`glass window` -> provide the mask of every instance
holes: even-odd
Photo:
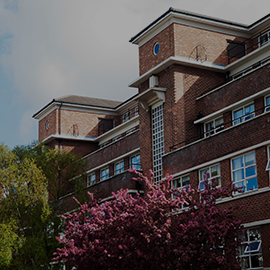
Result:
[[[208,173],[209,175],[209,176],[208,180],[210,184],[215,181],[215,183],[217,187],[221,187],[221,179],[220,168],[220,164],[215,164],[215,165],[205,168],[199,171],[199,189],[203,190],[205,186],[204,183],[205,180],[204,180],[207,175]]]
[[[185,175],[185,176],[180,177],[172,180],[171,185],[172,183],[172,188],[176,188],[180,190],[185,189],[187,192],[188,190],[188,188],[190,184],[190,179],[189,175]],[[182,205],[182,208],[185,207],[189,206],[187,205]],[[174,197],[176,197],[175,195]]]
[[[139,110],[138,105],[134,108],[134,115],[137,116],[139,114]]]
[[[255,152],[253,152],[242,156],[232,159],[232,178],[234,183],[236,187],[242,187],[244,192],[251,190],[257,189],[258,188],[257,179],[256,167]]]
[[[263,267],[263,261],[261,245],[261,233],[259,228],[255,228],[257,229],[250,229],[246,230],[242,240],[242,244],[239,249],[239,256],[242,260],[242,267],[244,268],[253,269],[261,267]]]
[[[114,173],[115,175],[120,173],[123,172],[124,172],[124,161],[121,161],[115,164]]]
[[[223,120],[223,116],[222,116],[218,118],[209,122],[205,123],[204,128],[204,133],[205,137],[207,137],[220,131],[223,129],[224,129]]]
[[[100,171],[100,180],[102,181],[109,178],[109,168],[108,167],[103,169]]]
[[[96,183],[96,180],[95,173],[92,174],[87,176],[87,187],[88,187]]]
[[[270,96],[269,96],[265,98],[265,111],[269,111],[270,109]]]
[[[130,110],[128,110],[122,114],[122,123],[124,123],[128,121],[129,119],[130,121]]]
[[[233,112],[233,125],[235,125],[248,120],[254,117],[255,115],[254,111],[255,109],[254,104],[250,104],[250,105],[245,106],[234,111]]]
[[[264,45],[269,42],[270,32],[266,32],[268,33],[265,33],[261,35],[258,37],[259,41],[259,47],[263,46]]]
[[[130,162],[130,166],[132,169],[132,165],[136,170],[137,168],[137,170],[141,168],[140,163],[140,154],[138,154],[136,155],[132,157],[131,157]]]

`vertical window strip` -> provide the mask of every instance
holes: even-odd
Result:
[[[164,141],[163,120],[163,105],[160,105],[155,108],[152,108],[152,139],[153,163],[154,183],[157,183],[161,181],[162,177],[162,157],[164,154]]]

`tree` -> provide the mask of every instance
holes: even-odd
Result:
[[[48,195],[47,190],[47,182],[41,170],[39,170],[32,159],[26,158],[19,163],[15,154],[10,151],[7,147],[2,144],[0,146],[0,188],[1,192],[0,205],[0,225],[1,237],[0,260],[1,269],[29,269],[27,265],[36,266],[40,265],[46,261],[45,253],[38,253],[37,250],[43,246],[41,241],[42,235],[40,232],[46,229],[45,225],[50,212],[47,199]],[[34,238],[36,245],[32,245]]]
[[[0,148],[0,189],[3,193],[0,193],[0,240],[1,244],[0,251],[0,269],[59,269],[59,265],[51,266],[53,253],[59,244],[55,237],[61,233],[62,227],[61,219],[57,214],[61,210],[56,202],[62,196],[68,191],[66,190],[75,191],[75,186],[80,191],[82,179],[86,168],[84,160],[69,153],[62,153],[57,150],[53,150],[41,145],[38,146],[34,143],[24,146],[17,146],[11,151],[1,143]]]
[[[234,216],[237,209],[232,208],[221,210],[216,205],[216,199],[225,196],[229,196],[238,189],[231,185],[226,188],[218,189],[215,184],[209,183],[205,178],[205,190],[192,190],[189,186],[188,190],[178,190],[170,187],[171,175],[158,186],[152,184],[152,180],[139,173],[137,181],[144,181],[149,191],[144,199],[140,196],[132,197],[125,189],[113,194],[113,200],[101,204],[90,194],[91,202],[82,204],[77,212],[62,217],[66,220],[66,231],[64,237],[57,240],[65,246],[55,253],[55,260],[63,260],[78,270],[85,269],[203,269],[240,269],[239,263],[236,258],[238,253],[237,248],[239,244],[238,233],[241,229],[241,221]]]

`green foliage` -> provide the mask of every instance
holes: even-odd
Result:
[[[6,145],[0,144],[0,244],[0,269],[8,270],[15,269],[52,269],[50,264],[53,253],[59,245],[55,238],[61,231],[61,221],[59,216],[55,215],[59,210],[56,204],[52,202],[57,200],[67,192],[67,190],[73,191],[80,186],[81,180],[84,175],[83,173],[86,167],[84,161],[70,153],[62,153],[56,150],[52,150],[45,146],[41,145],[37,146],[33,143],[26,146],[16,146],[11,152]],[[55,265],[53,269],[58,269],[60,266]],[[77,177],[79,173],[82,177]]]

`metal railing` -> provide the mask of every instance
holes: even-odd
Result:
[[[232,119],[231,121],[226,122],[221,125],[224,127],[215,133],[208,136],[205,135],[208,134],[212,131],[210,130],[202,132],[203,131],[201,131],[204,126],[204,122],[203,124],[201,123],[200,127],[199,134],[190,138],[173,145],[169,149],[170,152],[179,148],[187,145],[193,142],[196,142],[196,140],[201,140],[199,139],[207,138],[219,133],[220,131],[225,130],[229,127],[238,125],[241,123],[243,123],[249,119],[243,121],[236,124],[233,123],[237,121],[237,120],[250,116],[253,114],[256,116],[256,112],[260,112],[261,110],[261,114],[265,112],[266,111],[270,111],[270,109],[265,109],[270,107],[268,106],[270,105],[264,106],[263,107],[253,111],[250,113],[240,117],[236,119]],[[250,118],[251,119],[254,117]]]

